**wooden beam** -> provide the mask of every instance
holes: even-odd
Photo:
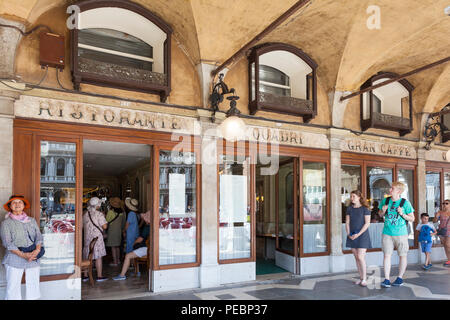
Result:
[[[281,24],[298,10],[306,5],[312,1],[310,0],[301,0],[296,3],[272,23],[245,45],[234,54],[217,68],[211,72],[213,78],[222,70],[228,65],[242,55],[268,34]]]
[[[420,72],[450,61],[450,56],[430,64],[424,66],[413,70],[404,74],[400,75],[383,82],[376,85],[371,86],[353,93],[346,96],[342,96],[339,101],[341,101],[360,95],[364,93],[386,85],[403,79],[414,74],[416,74]]]

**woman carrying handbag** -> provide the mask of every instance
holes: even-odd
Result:
[[[1,225],[1,229],[0,233],[3,244],[7,250],[3,260],[6,271],[6,279],[7,283],[5,300],[21,300],[21,282],[23,273],[25,272],[26,286],[26,300],[35,300],[40,298],[40,289],[39,285],[40,277],[40,258],[43,252],[42,248],[43,242],[43,238],[35,219],[29,217],[23,210],[31,207],[27,199],[20,195],[12,195],[8,201],[3,206],[7,213],[4,220]]]
[[[83,216],[84,240],[83,255],[83,259],[87,259],[89,254],[89,245],[94,237],[99,237],[93,249],[93,258],[96,262],[97,278],[97,282],[105,281],[107,278],[102,276],[102,257],[106,255],[105,245],[103,235],[103,231],[107,229],[108,224],[103,213],[98,210],[101,205],[101,199],[94,197],[89,200],[87,210]],[[86,274],[82,281],[87,281],[88,279]]]
[[[441,242],[444,246],[445,253],[448,260],[443,265],[450,268],[450,210],[450,200],[445,200],[443,203],[443,210],[437,212],[434,218],[433,222],[435,223],[438,221],[440,221],[438,229],[437,234],[440,238]]]

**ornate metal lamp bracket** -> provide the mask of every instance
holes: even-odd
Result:
[[[439,113],[431,114],[430,114],[425,125],[424,136],[426,143],[425,147],[426,151],[431,149],[431,144],[439,134],[445,131],[450,130],[441,122],[440,121],[440,117],[444,111],[450,111],[450,103],[449,102]]]

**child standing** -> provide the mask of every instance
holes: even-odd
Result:
[[[432,265],[431,262],[431,256],[432,240],[431,236],[433,236],[437,234],[436,230],[433,224],[429,220],[429,215],[426,213],[421,213],[421,223],[417,225],[416,230],[420,232],[418,239],[421,245],[422,251],[425,255],[425,263],[422,267],[426,270],[430,269]]]

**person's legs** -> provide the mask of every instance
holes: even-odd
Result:
[[[384,262],[383,260],[384,273],[385,279],[389,280],[390,276],[391,262],[391,254],[384,254]]]
[[[125,276],[128,269],[129,268],[131,259],[136,258],[137,256],[133,251],[127,254],[126,254],[123,266],[121,271],[120,276]]]
[[[362,278],[361,269],[359,262],[358,255],[358,250],[356,248],[352,248],[351,250],[354,256],[355,260],[355,261],[360,278],[360,280],[355,283],[358,284],[360,283]]]
[[[112,263],[114,264],[118,264],[118,261],[117,263],[118,259],[117,252],[116,248],[118,247],[111,247],[112,259]]]
[[[405,255],[403,256],[399,256],[399,273],[398,277],[401,278],[403,278],[403,276],[406,270],[407,266],[407,256]]]
[[[445,252],[447,259],[447,261],[450,261],[450,237],[440,237],[441,239],[441,243],[443,243]]]
[[[6,290],[5,300],[20,300],[22,299],[21,292],[21,281],[24,270],[25,269],[20,269],[12,267],[5,265],[6,271],[6,279],[7,283]]]
[[[383,261],[385,280],[389,280],[390,275],[391,263],[391,258],[393,251],[394,246],[392,237],[384,234],[382,236],[382,249],[384,256]]]
[[[403,279],[403,276],[406,270],[407,266],[407,254],[409,249],[408,236],[406,235],[404,236],[398,236],[397,241],[397,250],[399,257],[399,273],[398,277]]]
[[[97,278],[102,278],[102,257],[101,257],[97,259],[96,258],[95,265],[96,263],[97,274]]]
[[[425,266],[429,266],[427,265],[431,264],[430,257],[430,252],[425,252]]]
[[[366,283],[367,274],[365,256],[366,258],[366,249],[364,248],[359,248],[358,251],[358,259],[360,267],[360,276],[363,281],[363,283]]]
[[[26,288],[26,300],[35,300],[39,299],[41,295],[40,290],[39,283],[40,285],[40,267],[35,267],[37,268],[30,268],[25,270]]]

